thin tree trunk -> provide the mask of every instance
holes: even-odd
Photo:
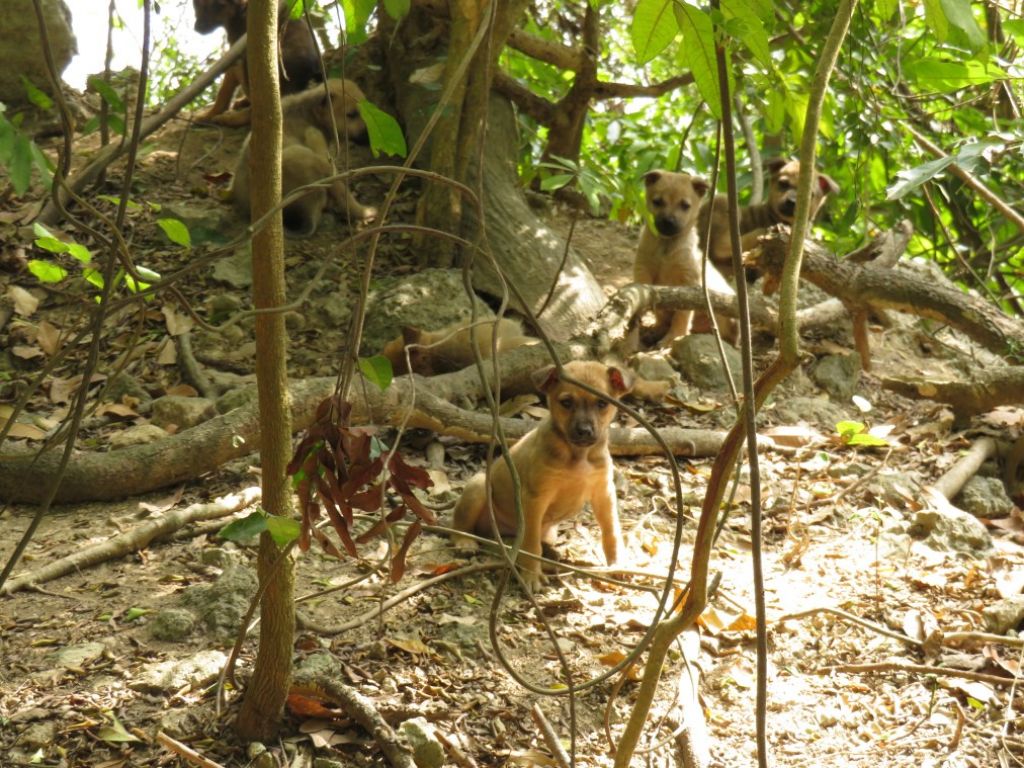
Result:
[[[241,737],[263,741],[274,738],[279,730],[292,670],[292,647],[295,627],[293,564],[265,531],[261,537],[258,558],[258,573],[263,595],[261,606],[260,642],[252,679],[246,691],[236,726]],[[253,222],[278,205],[281,195],[281,161],[282,123],[277,64],[277,0],[252,0],[248,7],[249,68],[252,127],[250,154],[252,188],[251,207]],[[268,514],[286,516],[292,513],[291,493],[285,470],[290,458],[291,419],[288,404],[286,361],[287,338],[283,313],[267,312],[256,315],[256,362],[261,431],[260,449],[263,505]],[[280,212],[252,237],[254,306],[259,310],[283,306],[287,301],[285,291],[282,218]]]

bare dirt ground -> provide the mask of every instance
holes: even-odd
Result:
[[[1022,692],[1007,683],[1019,669],[1020,646],[984,640],[953,647],[942,634],[986,631],[983,611],[1024,588],[1024,525],[1019,508],[1006,518],[987,521],[992,547],[969,551],[914,535],[911,523],[930,506],[919,486],[939,478],[980,433],[1015,439],[1022,413],[1009,408],[958,432],[944,409],[883,393],[875,377],[892,368],[951,372],[971,363],[949,334],[907,324],[873,333],[877,373],[862,374],[856,391],[874,406],[864,415],[850,401],[829,403],[802,371],[765,411],[762,428],[802,424],[800,448],[762,453],[768,642],[768,739],[774,765],[784,768],[831,766],[988,766],[1020,764]],[[676,577],[686,581],[691,540],[711,461],[684,462],[680,468],[683,514],[677,517],[670,471],[662,458],[617,460],[619,495],[628,551],[623,585],[574,574],[549,583],[534,606],[514,587],[494,606],[497,569],[461,575],[465,562],[440,535],[423,535],[409,555],[407,572],[397,585],[386,581],[386,545],[364,544],[363,559],[339,562],[313,549],[296,560],[301,628],[295,646],[300,664],[329,655],[330,675],[363,693],[394,726],[419,715],[477,765],[556,765],[529,712],[538,703],[578,766],[607,766],[636,697],[638,672],[603,680],[570,699],[531,692],[510,673],[541,689],[564,686],[563,658],[575,685],[597,678],[637,645],[655,614],[677,524],[683,527]],[[230,729],[241,694],[229,684],[217,711],[217,677],[231,634],[198,628],[175,642],[155,638],[152,625],[160,611],[178,606],[181,593],[255,560],[255,546],[223,542],[207,524],[133,553],[0,600],[0,765],[115,766],[188,765],[154,737],[159,729],[220,766],[381,765],[375,741],[343,711],[295,696],[279,740],[261,757]],[[700,627],[700,653],[687,656],[703,673],[701,693],[712,766],[754,765],[755,663],[748,487],[744,473],[711,565],[723,580]],[[174,125],[143,156],[135,194],[180,216],[214,242],[241,228],[216,196],[242,135]],[[335,246],[346,229],[330,222],[315,238],[288,245],[290,291],[313,285],[309,304],[290,321],[292,377],[333,374],[345,341],[344,313],[357,287],[358,259],[339,260]],[[182,488],[114,503],[61,506],[43,521],[15,576],[185,506],[238,492],[259,482],[250,458],[223,467]],[[28,274],[4,267],[0,288],[24,287],[43,300],[31,314],[14,316],[0,332],[3,347],[13,351],[4,378],[4,404],[46,360],[46,325],[67,332],[82,316],[60,291],[42,291]],[[155,302],[136,328],[127,314],[108,331],[106,371],[117,355],[136,347],[129,373],[155,396],[182,385],[173,357],[164,357],[170,299]],[[485,449],[442,438],[443,462],[428,435],[406,435],[400,445],[409,462],[430,467],[436,485],[425,498],[444,518],[465,480],[481,466]],[[664,675],[634,765],[676,765],[682,651],[676,650]],[[614,223],[581,221],[574,242],[608,286],[627,282],[636,234]],[[68,384],[79,371],[84,355],[77,351],[45,378],[18,443],[34,447],[67,410]],[[179,284],[200,314],[248,306],[247,288],[222,266],[205,264]],[[209,367],[245,376],[252,366],[251,322],[222,335],[195,331],[196,358]],[[656,424],[716,428],[733,420],[726,396],[690,391],[685,405],[643,406]],[[129,234],[137,261],[166,275],[199,257],[166,244],[146,208],[132,214]],[[148,418],[132,408],[102,412],[86,421],[81,450],[106,451],[113,435]],[[559,551],[572,564],[601,563],[595,528],[586,513],[562,529]],[[846,447],[835,433],[835,416],[890,429],[883,448]],[[0,551],[6,559],[31,519],[33,508],[13,504],[0,514]],[[378,267],[382,276],[414,270],[407,244],[386,244]],[[155,663],[192,661],[197,670],[172,685],[144,679]],[[851,347],[848,327],[807,342],[817,354]],[[252,633],[237,667],[243,683],[256,651]],[[378,200],[382,181],[356,187],[363,202]],[[784,407],[799,397],[822,408],[794,414]],[[414,202],[412,190],[400,202],[398,215],[408,215]],[[567,221],[555,210],[551,225],[564,230]]]

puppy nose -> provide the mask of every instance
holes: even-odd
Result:
[[[680,228],[677,222],[673,219],[665,217],[657,217],[655,220],[655,226],[658,232],[664,236],[672,236],[678,234]]]
[[[595,437],[594,425],[588,421],[579,421],[572,424],[570,436],[574,443],[588,444],[594,441]]]

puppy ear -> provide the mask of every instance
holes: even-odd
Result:
[[[608,378],[613,394],[618,397],[632,390],[635,379],[633,372],[628,369],[622,369],[615,367],[608,367]]]
[[[646,186],[650,186],[655,183],[660,179],[663,172],[659,170],[654,170],[645,174],[643,178]]]
[[[772,176],[777,175],[782,168],[789,162],[783,158],[776,158],[766,163],[765,166]]]
[[[423,334],[422,330],[417,327],[411,326],[403,326],[401,330],[404,343],[407,345],[419,343]]]
[[[818,175],[818,185],[822,195],[837,194],[840,189],[837,183],[830,177],[824,174],[820,173]]]
[[[534,372],[531,376],[535,386],[539,391],[546,394],[559,380],[558,368],[552,364]]]
[[[699,177],[691,177],[691,184],[695,192],[702,198],[707,194],[710,185],[706,179]]]

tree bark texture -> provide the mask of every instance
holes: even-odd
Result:
[[[268,532],[261,534],[257,567],[262,592],[259,647],[252,677],[244,695],[235,729],[244,738],[263,741],[275,738],[279,730],[291,676],[294,629],[294,570],[291,558],[283,555]],[[277,61],[277,0],[252,0],[248,6],[247,24],[252,130],[250,141],[251,219],[257,221],[280,203],[282,185],[281,166],[282,124]],[[291,419],[287,375],[287,335],[283,313],[266,311],[257,314],[255,325],[257,385],[261,434],[257,443],[260,451],[263,507],[271,515],[290,516],[292,512],[291,489],[286,470],[291,454]],[[284,272],[283,218],[279,212],[252,236],[253,300],[256,310],[273,310],[287,303]]]

